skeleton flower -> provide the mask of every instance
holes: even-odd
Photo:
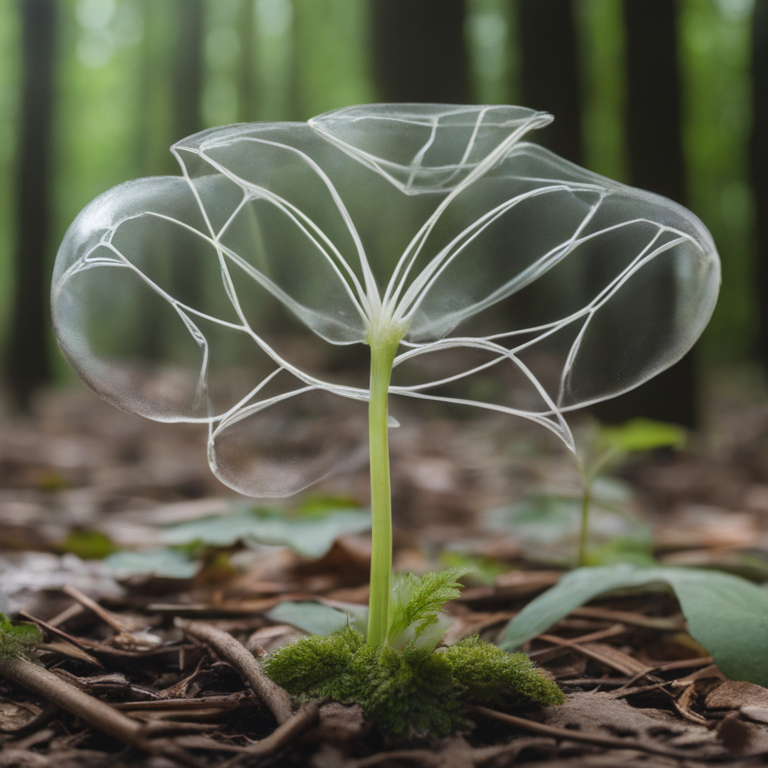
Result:
[[[713,310],[719,283],[719,261],[709,233],[697,218],[674,202],[594,175],[521,138],[552,119],[544,113],[509,106],[365,105],[336,110],[302,123],[241,124],[207,130],[173,145],[183,176],[149,177],[117,186],[89,204],[71,226],[58,253],[53,284],[53,318],[60,346],[77,373],[103,397],[124,409],[158,420],[207,423],[211,469],[227,484],[248,495],[288,496],[331,472],[357,452],[364,430],[345,426],[368,402],[372,467],[385,464],[388,395],[471,404],[537,421],[574,447],[564,412],[626,392],[677,361],[698,338]],[[371,384],[341,380],[296,351],[296,339],[313,332],[313,350],[367,344],[371,351]],[[372,496],[389,495],[387,475],[372,476]],[[321,435],[317,450],[303,448],[313,432]],[[490,374],[497,383],[477,388],[473,382]]]

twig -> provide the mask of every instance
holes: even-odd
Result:
[[[66,585],[62,589],[63,592],[75,600],[83,606],[89,609],[106,623],[119,633],[125,632],[126,628],[124,624],[103,608],[99,604],[76,588],[70,585]]]
[[[540,649],[533,651],[528,654],[530,658],[540,662],[546,661],[561,654],[583,643],[594,642],[619,636],[627,632],[627,627],[622,624],[615,624],[608,628],[567,640],[547,634],[538,636],[558,647]]]
[[[536,722],[490,709],[482,706],[475,706],[471,708],[479,715],[515,726],[523,730],[552,737],[559,740],[572,741],[615,749],[628,750],[635,750],[677,759],[687,759],[691,757],[690,753],[679,750],[658,746],[652,743],[645,743],[637,740],[607,736],[595,733],[591,734]]]
[[[290,719],[292,714],[292,706],[289,694],[266,676],[257,660],[244,646],[229,634],[201,622],[190,622],[177,619],[177,623],[187,635],[208,644],[223,658],[234,666],[250,685],[254,692],[267,706],[281,725]]]
[[[156,755],[160,755],[192,768],[199,768],[201,764],[196,759],[180,750],[171,743],[150,742],[142,737],[141,732],[143,726],[100,700],[87,694],[43,667],[21,658],[0,657],[0,676],[34,692],[81,719],[98,730],[109,735],[125,744],[141,751]]]
[[[10,768],[47,768],[51,765],[47,756],[24,749],[10,748],[5,747],[0,755],[0,768],[7,766]]]
[[[243,748],[243,753],[224,764],[221,768],[235,768],[241,760],[267,757],[277,752],[290,743],[307,730],[317,723],[319,716],[319,708],[315,703],[310,702],[297,711],[291,718],[276,728],[273,733],[253,744]]]

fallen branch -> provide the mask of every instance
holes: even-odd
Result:
[[[155,755],[160,755],[191,768],[200,768],[201,763],[172,744],[147,741],[142,735],[142,724],[121,713],[106,703],[84,692],[43,667],[25,659],[14,657],[0,657],[0,676],[13,682],[41,696],[66,711],[80,718],[94,728],[135,749]]]
[[[315,703],[310,702],[297,711],[291,718],[276,728],[272,734],[244,748],[242,754],[225,763],[221,768],[234,768],[244,760],[250,761],[256,758],[262,758],[270,756],[278,752],[296,739],[307,730],[317,723],[319,716],[319,708]]]
[[[177,619],[177,625],[189,636],[210,645],[220,656],[234,666],[250,685],[254,692],[268,707],[280,726],[292,717],[292,705],[290,697],[286,691],[278,686],[266,676],[257,660],[244,646],[229,634],[204,623]]]

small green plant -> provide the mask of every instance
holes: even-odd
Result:
[[[585,439],[583,449],[576,451],[576,461],[582,481],[581,521],[577,559],[578,566],[589,565],[588,545],[589,529],[589,515],[592,502],[592,491],[595,480],[602,471],[621,462],[630,454],[662,448],[683,448],[687,439],[687,431],[678,425],[646,419],[636,418],[620,426],[593,425]]]
[[[42,634],[37,626],[25,623],[14,625],[6,615],[0,613],[0,657],[18,657],[29,659],[34,646],[42,641]]]
[[[383,104],[346,107],[300,123],[266,123],[217,127],[184,139],[172,147],[183,175],[140,179],[113,188],[87,206],[69,228],[57,256],[52,289],[52,315],[61,349],[79,375],[104,398],[126,410],[161,421],[207,424],[209,466],[224,483],[247,496],[291,496],[359,456],[360,423],[341,429],[360,404],[367,407],[373,549],[366,653],[392,664],[391,632],[423,638],[437,632],[429,622],[420,629],[391,613],[392,529],[388,433],[398,423],[389,415],[390,395],[458,406],[471,405],[532,420],[557,434],[571,451],[575,444],[564,413],[630,390],[680,359],[702,332],[714,308],[720,277],[719,260],[709,232],[693,214],[664,198],[600,177],[520,138],[553,120],[550,115],[521,107]],[[315,363],[341,346],[364,345],[369,349],[368,385],[296,362],[291,338],[302,332],[311,340]],[[307,435],[320,434],[321,448],[308,448]]]
[[[564,696],[556,684],[546,679],[525,654],[510,654],[475,637],[465,639],[450,647],[435,649],[445,629],[439,613],[444,601],[458,597],[459,586],[456,581],[462,572],[455,570],[428,574],[420,579],[410,574],[401,578],[393,591],[390,630],[386,643],[374,646],[366,643],[365,635],[350,625],[329,636],[310,636],[274,652],[264,660],[265,671],[274,681],[299,698],[312,697],[359,704],[367,718],[377,726],[388,741],[400,741],[416,737],[448,735],[461,728],[472,705],[482,705],[505,709],[524,703],[546,705],[561,704]]]

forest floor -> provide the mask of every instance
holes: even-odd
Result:
[[[292,525],[283,532],[277,513],[264,512],[273,537],[271,546],[238,535],[230,520],[257,503],[236,496],[212,477],[205,460],[205,435],[193,427],[151,423],[113,409],[86,391],[42,396],[31,418],[4,416],[0,422],[0,612],[39,625],[45,639],[35,652],[42,665],[0,676],[0,766],[260,766],[482,768],[537,765],[570,767],[768,765],[768,688],[727,680],[688,633],[680,608],[669,592],[643,592],[601,599],[574,611],[526,649],[567,694],[564,706],[518,710],[510,720],[475,708],[461,734],[388,746],[356,707],[330,702],[308,703],[278,726],[274,694],[260,684],[252,659],[302,635],[296,628],[267,614],[284,601],[315,601],[332,607],[366,603],[370,545],[368,532],[312,528],[332,508],[366,503],[367,467],[326,481],[284,507]],[[465,421],[404,422],[391,436],[396,539],[395,570],[419,573],[449,565],[475,565],[460,598],[446,606],[452,619],[445,644],[475,634],[497,641],[509,619],[572,566],[577,532],[578,480],[571,457],[538,427],[494,418]],[[623,513],[594,512],[592,550],[609,559],[618,540],[651,547],[658,562],[721,568],[760,581],[768,581],[768,405],[721,387],[708,400],[706,428],[682,452],[658,452],[629,461],[601,486]],[[167,529],[204,520],[195,544],[173,550],[162,547]],[[153,551],[149,559],[110,568],[100,556],[114,550]],[[276,545],[282,535],[304,554]],[[72,688],[86,695],[67,699]]]

